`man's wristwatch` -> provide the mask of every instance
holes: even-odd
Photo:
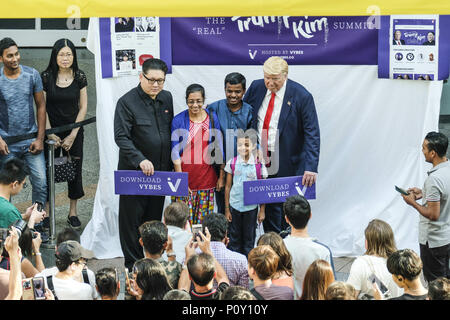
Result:
[[[176,256],[176,253],[174,252],[167,252],[166,255],[167,253],[167,257],[171,257]]]

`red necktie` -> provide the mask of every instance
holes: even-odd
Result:
[[[271,96],[264,120],[263,127],[263,135],[265,131],[265,135],[263,138],[266,143],[267,147],[267,153],[268,151],[268,140],[269,126],[270,122],[274,107],[274,102],[276,94],[272,92],[271,95]]]

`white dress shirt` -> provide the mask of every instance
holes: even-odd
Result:
[[[283,85],[275,94],[274,107],[270,121],[269,125],[268,140],[268,150],[273,152],[275,149],[276,134],[283,101],[286,89],[287,78]],[[260,108],[258,112],[258,125],[257,125],[259,141],[263,141],[262,138],[262,131],[265,117],[271,97],[271,91],[267,90],[265,97]]]

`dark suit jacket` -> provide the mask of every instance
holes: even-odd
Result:
[[[400,40],[401,44],[404,45],[405,44],[405,40],[401,39]],[[396,41],[397,40],[393,39],[393,45],[397,45]]]
[[[428,41],[424,42],[423,45],[435,45],[435,40],[434,40],[430,42]]]
[[[288,79],[286,84],[286,88],[278,125],[278,129],[280,133],[279,140],[279,168],[277,176],[281,177],[286,176],[290,176],[303,175],[305,170],[307,171],[318,172],[318,166],[320,146],[320,133],[318,119],[313,98],[311,94],[300,84]],[[253,106],[253,115],[252,128],[257,129],[258,113],[267,91],[263,78],[252,82],[245,95],[244,101]]]

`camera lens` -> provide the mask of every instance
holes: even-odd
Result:
[[[13,223],[15,224],[11,225],[17,229],[17,231],[18,237],[20,238],[27,224],[28,223],[24,220],[20,219]]]

